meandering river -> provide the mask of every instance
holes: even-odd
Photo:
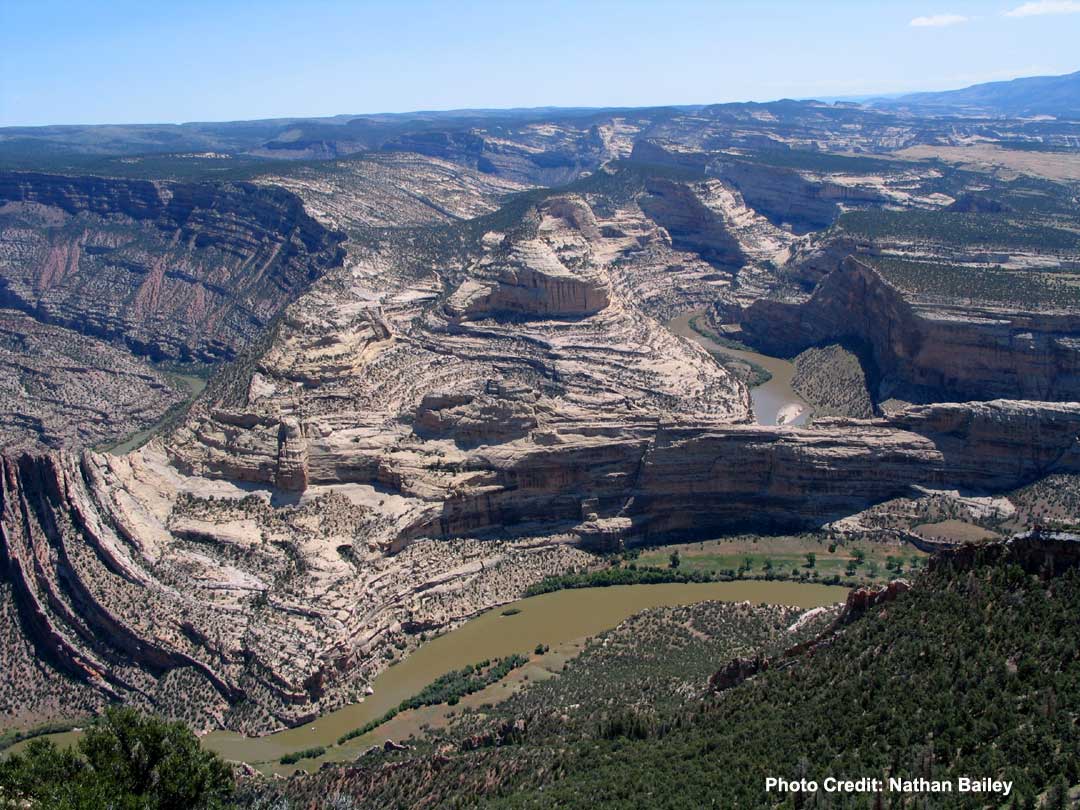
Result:
[[[730,582],[620,586],[567,590],[532,597],[484,612],[452,631],[426,643],[400,663],[382,672],[373,683],[374,693],[363,701],[327,714],[303,726],[252,739],[232,732],[214,732],[203,738],[204,745],[228,758],[255,763],[269,763],[290,752],[333,743],[343,734],[378,717],[446,672],[489,658],[529,652],[540,643],[552,646],[597,634],[616,625],[634,613],[657,606],[687,604],[708,600],[739,601],[790,605],[807,608],[833,604],[846,598],[846,588],[816,584],[773,581],[737,581]],[[377,730],[332,751],[332,759],[349,758],[382,738]],[[509,608],[521,611],[513,615],[503,615]]]
[[[374,693],[358,703],[330,712],[302,726],[255,738],[231,732],[213,732],[203,738],[203,745],[227,758],[261,764],[263,768],[289,772],[296,768],[276,765],[281,755],[306,748],[334,745],[341,735],[378,717],[447,672],[486,659],[529,652],[539,644],[555,646],[586,638],[611,628],[633,614],[649,608],[715,600],[783,604],[807,608],[837,603],[845,598],[844,588],[815,584],[771,581],[739,581],[710,583],[645,585],[565,590],[533,597],[484,612],[450,632],[429,641],[402,661],[381,673],[373,682]],[[698,313],[686,313],[666,325],[674,333],[696,342],[708,350],[761,365],[773,375],[769,381],[750,390],[756,418],[759,424],[802,424],[810,414],[809,406],[792,389],[793,366],[789,361],[753,352],[728,348],[693,330],[689,320]],[[341,746],[333,746],[326,759],[349,759],[380,738],[379,729]],[[115,453],[128,452],[161,427],[157,423],[110,450]],[[197,377],[183,377],[195,397],[206,384]],[[49,736],[63,746],[78,738],[78,731]],[[308,760],[302,766],[311,767],[319,761]]]
[[[400,663],[385,670],[373,682],[374,693],[365,700],[328,713],[307,724],[260,737],[248,737],[232,732],[214,732],[203,737],[203,745],[227,758],[255,764],[267,772],[289,773],[299,768],[313,769],[326,760],[349,760],[386,737],[390,730],[381,728],[339,746],[334,745],[341,735],[378,717],[447,672],[485,659],[530,652],[541,643],[553,648],[600,633],[643,609],[713,600],[779,604],[808,608],[833,604],[845,600],[846,588],[818,584],[750,580],[730,582],[620,586],[564,590],[525,599],[486,611],[448,633],[427,642]],[[321,745],[333,747],[320,759],[302,761],[298,766],[282,766],[276,761],[284,754]],[[70,745],[80,736],[78,731],[47,735],[60,746]],[[24,741],[8,749],[15,752],[26,746]],[[400,731],[403,715],[397,716],[397,727]]]
[[[171,408],[157,422],[145,429],[137,432],[117,444],[107,448],[107,452],[114,455],[123,455],[138,448],[157,433],[174,412]],[[186,385],[189,390],[189,394],[186,402],[190,403],[204,390],[207,384],[207,379],[193,375],[176,374],[171,375]]]
[[[767,425],[784,424],[799,425],[804,424],[812,413],[811,408],[792,388],[794,366],[790,361],[750,351],[728,348],[694,330],[689,321],[702,313],[691,312],[681,315],[668,322],[667,327],[673,333],[694,341],[712,353],[720,354],[754,363],[768,370],[772,376],[770,380],[751,389],[751,397],[757,423]]]

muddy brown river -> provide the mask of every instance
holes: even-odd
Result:
[[[372,684],[375,692],[364,701],[329,713],[309,724],[254,739],[230,732],[214,732],[203,738],[204,745],[225,757],[255,763],[273,763],[285,753],[335,742],[342,734],[375,719],[446,672],[486,659],[531,651],[540,643],[553,646],[596,634],[613,627],[631,615],[648,608],[713,600],[782,604],[808,608],[843,602],[847,590],[841,587],[776,581],[740,581],[711,583],[643,585],[565,590],[533,597],[487,611],[448,633],[426,643],[404,660],[381,673]],[[327,758],[346,759],[384,737],[378,730],[331,750]],[[502,613],[513,607],[521,612],[508,617]]]
[[[673,333],[698,343],[708,351],[755,363],[769,371],[772,376],[770,380],[751,389],[751,395],[755,417],[758,424],[770,425],[781,424],[801,425],[805,423],[812,412],[809,406],[792,388],[793,364],[787,360],[755,352],[728,348],[697,332],[690,325],[690,320],[701,314],[695,312],[682,314],[668,322],[667,327]]]
[[[170,416],[171,412],[165,414],[155,423],[146,429],[139,431],[113,446],[106,448],[106,452],[115,455],[123,455],[138,448],[161,429]],[[205,388],[207,384],[207,379],[191,375],[177,374],[173,376],[185,384],[189,390],[188,402],[194,400]]]
[[[482,613],[451,632],[427,642],[401,662],[381,673],[372,684],[375,693],[358,703],[330,712],[303,726],[253,738],[230,732],[213,732],[203,738],[203,745],[227,758],[257,764],[265,771],[291,772],[298,767],[312,768],[322,761],[349,759],[380,739],[380,728],[341,746],[334,745],[341,735],[378,717],[446,672],[489,658],[529,652],[539,644],[559,646],[610,629],[634,613],[650,608],[712,600],[781,604],[809,608],[836,603],[845,599],[846,591],[840,587],[788,582],[741,581],[721,583],[644,585],[565,590],[526,599]],[[753,362],[767,369],[773,378],[751,390],[756,419],[759,424],[803,424],[811,413],[809,407],[791,388],[793,365],[788,361],[758,353],[727,348],[693,330],[688,321],[698,313],[686,313],[666,325],[674,333],[694,341],[710,351]],[[300,766],[281,766],[276,762],[283,754],[320,745],[333,746],[324,758],[303,761]],[[122,452],[136,445],[158,426],[128,439],[110,452]],[[57,744],[66,745],[78,738],[78,732],[49,735]],[[206,382],[197,378],[185,379],[196,394]],[[508,617],[502,613],[512,608],[521,611]]]
[[[341,735],[380,716],[445,673],[485,659],[530,652],[540,643],[556,647],[600,633],[643,609],[712,600],[778,604],[809,608],[833,604],[846,599],[846,588],[818,584],[753,580],[715,583],[642,585],[565,590],[524,599],[486,611],[450,632],[428,642],[398,664],[382,672],[373,682],[374,693],[361,702],[330,712],[305,725],[259,737],[248,737],[232,732],[213,732],[203,737],[203,745],[229,759],[249,762],[265,772],[290,773],[298,769],[314,770],[324,761],[348,760],[402,728],[418,725],[408,721],[406,712],[387,725],[340,746],[334,745]],[[320,745],[332,747],[322,758],[305,760],[294,766],[281,766],[277,760],[284,754]],[[71,745],[80,735],[78,731],[47,735],[60,746]],[[423,708],[421,719],[433,720],[436,713]],[[12,752],[25,748],[25,741],[6,750]],[[509,609],[521,611],[511,616],[503,615]]]

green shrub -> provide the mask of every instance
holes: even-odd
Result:
[[[24,751],[0,761],[0,806],[46,808],[153,808],[157,810],[196,810],[226,807],[233,790],[233,778],[229,766],[214,753],[202,749],[196,736],[182,723],[170,722],[126,708],[108,708],[102,717],[89,726],[74,748],[60,749],[49,739],[33,739]]]

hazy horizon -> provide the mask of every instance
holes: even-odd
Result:
[[[193,123],[487,109],[651,107],[802,98],[845,98],[953,89],[989,81],[1073,72],[1078,68],[1046,57],[1071,53],[1080,30],[1080,3],[1069,0],[907,3],[878,7],[842,0],[809,6],[785,0],[754,4],[676,0],[658,12],[653,4],[637,2],[553,3],[543,7],[476,2],[452,5],[418,0],[402,4],[322,2],[234,2],[217,5],[200,0],[178,8],[116,0],[89,6],[65,0],[6,3],[0,10],[0,126]]]

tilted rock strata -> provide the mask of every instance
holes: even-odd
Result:
[[[266,175],[257,179],[258,184],[286,188],[304,200],[305,208],[316,219],[333,230],[346,230],[358,227],[394,227],[433,224],[471,218],[492,212],[502,198],[528,186],[488,174],[481,173],[435,158],[402,152],[365,155],[350,159],[299,166],[281,174]]]
[[[886,420],[826,420],[813,430],[648,418],[551,423],[520,438],[477,446],[432,440],[390,448],[336,448],[332,465],[314,442],[309,488],[294,507],[272,506],[273,489],[256,496],[232,484],[180,475],[154,447],[125,458],[59,455],[5,462],[1,525],[5,567],[27,629],[49,662],[105,695],[141,694],[152,703],[162,677],[174,670],[188,670],[213,691],[205,723],[253,729],[302,721],[348,697],[361,674],[377,672],[390,639],[403,639],[401,627],[435,629],[505,598],[546,573],[557,573],[569,560],[552,541],[503,543],[450,540],[486,529],[588,538],[610,523],[618,543],[698,535],[746,522],[804,527],[919,486],[957,486],[988,491],[1005,489],[1053,471],[1080,471],[1080,405],[996,402],[915,407]],[[501,558],[519,575],[516,586],[483,589],[478,578],[497,570]],[[467,593],[474,594],[445,611],[441,595],[446,589]]]
[[[351,699],[397,648],[520,593],[537,579],[589,560],[569,542],[610,549],[629,543],[706,534],[738,526],[811,527],[921,487],[1008,488],[1054,471],[1076,471],[1080,406],[1009,402],[925,406],[875,420],[821,419],[812,430],[751,425],[749,392],[700,348],[665,331],[655,316],[712,294],[733,280],[714,252],[735,244],[739,255],[762,261],[794,245],[720,180],[704,180],[666,191],[664,210],[648,209],[656,188],[644,185],[614,199],[591,193],[550,195],[515,217],[492,217],[488,231],[383,232],[352,241],[347,264],[330,269],[282,313],[264,348],[216,384],[166,440],[125,458],[59,455],[8,460],[3,473],[4,572],[28,635],[52,666],[84,684],[88,695],[124,698],[172,711],[181,687],[198,695],[199,726],[261,730],[305,720]]]
[[[211,361],[231,357],[263,330],[280,309],[322,273],[342,261],[341,237],[307,216],[299,199],[287,191],[244,184],[189,184],[12,173],[0,174],[0,278],[4,305],[25,311],[42,321],[67,326],[90,335],[120,339],[137,352],[158,359],[198,359]]]
[[[5,452],[91,446],[118,441],[156,422],[167,410],[187,397],[185,392],[149,364],[110,344],[63,328],[37,322],[25,314],[10,310],[0,310],[0,448]]]
[[[676,411],[705,414],[736,422],[749,419],[749,397],[745,387],[696,346],[678,339],[629,303],[634,288],[614,272],[612,259],[639,243],[633,237],[603,235],[604,226],[579,199],[555,198],[534,211],[523,233],[487,233],[477,253],[443,266],[436,275],[392,246],[371,248],[357,264],[331,272],[285,314],[276,341],[260,359],[240,399],[242,407],[197,407],[183,429],[168,442],[175,461],[191,473],[274,483],[282,418],[297,417],[308,447],[309,481],[326,484],[352,475],[369,475],[399,487],[401,474],[389,471],[394,457],[419,466],[439,457],[448,479],[458,451],[451,440],[446,451],[416,442],[446,417],[471,428],[457,437],[467,442],[498,434],[503,416],[524,406],[518,392],[527,392],[536,426],[561,418],[586,419],[589,412]],[[433,406],[445,392],[465,399],[450,408]]]
[[[86,454],[5,459],[2,495],[4,579],[12,585],[22,624],[42,660],[99,695],[134,701],[174,716],[181,708],[167,690],[169,675],[185,671],[204,694],[196,726],[261,730],[304,721],[351,698],[388,662],[383,653],[393,643],[416,646],[416,638],[403,633],[447,626],[585,558],[557,538],[537,541],[421,544],[390,559],[353,546],[369,509],[332,493],[284,511],[229,485],[217,490],[220,501],[190,493],[200,482],[175,476],[152,452],[124,459]],[[34,684],[7,683],[6,690],[33,690]]]

